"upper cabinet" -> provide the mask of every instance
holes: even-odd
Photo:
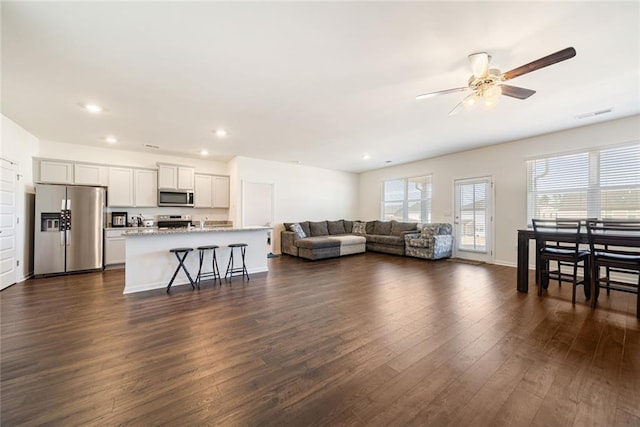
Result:
[[[220,176],[200,174],[195,174],[194,207],[199,208],[229,208],[229,176]]]
[[[107,197],[109,207],[157,207],[157,172],[153,170],[112,167],[109,170],[109,183]]]
[[[157,171],[153,170],[142,170],[136,169],[134,172],[135,183],[134,184],[134,199],[136,207],[157,207]]]
[[[107,197],[108,206],[113,207],[129,207],[134,206],[134,170],[130,168],[111,167],[109,170],[109,181]]]
[[[195,169],[191,167],[158,163],[158,189],[163,190],[194,190],[194,184]]]
[[[80,185],[85,185],[104,186],[108,185],[108,169],[104,166],[85,164],[74,164],[74,183]]]
[[[73,163],[60,162],[54,161],[42,160],[40,163],[40,177],[39,182],[45,183],[74,184],[74,174],[73,176],[74,167]]]
[[[213,203],[212,207],[217,208],[229,208],[230,190],[230,178],[227,176],[213,176]]]

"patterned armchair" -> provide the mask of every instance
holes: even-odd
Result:
[[[452,253],[453,244],[452,225],[447,223],[424,224],[420,233],[411,234],[405,235],[405,239],[406,255],[421,258],[433,260],[450,257]]]

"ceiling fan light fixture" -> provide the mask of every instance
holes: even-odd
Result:
[[[473,94],[467,96],[462,102],[465,108],[465,109],[470,110],[474,109],[478,104],[481,100],[481,98],[477,93],[473,93]]]

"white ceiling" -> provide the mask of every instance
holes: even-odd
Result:
[[[421,2],[307,2],[261,3],[165,2],[38,2],[2,2],[2,113],[41,139],[196,157],[201,149],[208,149],[210,159],[227,160],[237,155],[357,172],[415,160],[632,115],[640,113],[640,2]],[[467,111],[454,116],[446,115],[465,94],[459,92],[416,102],[416,94],[464,86],[471,72],[466,55],[485,50],[493,56],[492,66],[506,71],[569,46],[576,47],[577,57],[509,81],[514,85],[538,91],[526,101],[503,97],[496,109]],[[99,103],[108,110],[100,115],[89,115],[78,105],[89,102]],[[613,107],[612,113],[580,120],[574,116]],[[231,134],[222,141],[211,133],[220,126]],[[103,141],[106,135],[116,135],[120,141],[112,147]],[[160,150],[145,148],[145,144],[159,145]]]

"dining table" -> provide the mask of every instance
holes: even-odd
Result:
[[[530,240],[535,240],[535,236],[533,228],[528,228],[524,229],[518,229],[517,238],[517,292],[527,293],[529,285],[529,270],[528,266],[529,262],[529,245]],[[535,273],[536,282],[539,283],[539,276],[540,272],[538,255],[539,251],[536,245]],[[585,227],[579,234],[579,242],[582,244],[588,244],[588,234]],[[585,296],[589,295],[589,287],[585,285]]]
[[[517,292],[527,293],[529,286],[529,245],[531,240],[535,240],[535,234],[533,228],[517,229],[517,284]],[[623,246],[640,248],[640,236],[637,231],[630,231],[626,235],[616,235],[616,239],[610,242],[610,244]],[[583,226],[579,234],[579,242],[582,244],[589,244],[589,237],[585,226]],[[536,248],[535,271],[536,283],[540,283],[540,271],[538,258],[539,248],[535,244]],[[589,297],[590,291],[590,286],[585,286],[585,296]]]

